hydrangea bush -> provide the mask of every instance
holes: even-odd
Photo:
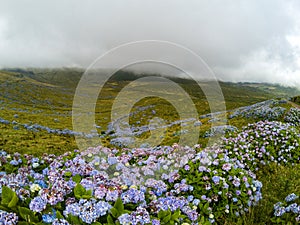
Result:
[[[239,133],[230,135],[224,139],[223,148],[228,156],[234,159],[245,167],[254,171],[258,169],[260,165],[264,165],[273,162],[280,164],[297,163],[300,158],[300,151],[299,147],[300,139],[299,131],[289,123],[284,123],[276,121],[261,121],[247,126]]]
[[[284,101],[271,99],[266,101],[260,102],[249,106],[241,107],[239,108],[234,110],[229,116],[230,119],[237,117],[254,118],[259,118],[265,120],[277,120],[283,117],[284,113],[286,112],[286,108],[280,106],[280,104],[282,104],[287,103]]]
[[[222,125],[220,126],[215,126],[210,128],[210,130],[206,131],[204,135],[204,137],[213,137],[219,135],[223,135],[227,133],[233,132],[239,130],[235,127],[230,125]]]
[[[292,193],[287,196],[286,197],[283,202],[277,202],[274,206],[274,213],[272,218],[271,219],[272,223],[277,224],[293,224],[300,223],[300,205],[299,196],[294,193]]]
[[[261,198],[261,189],[262,185],[256,178],[255,174],[250,171],[245,170],[242,166],[223,153],[223,150],[216,147],[208,148],[199,153],[183,168],[179,172],[181,178],[185,178],[179,183],[177,183],[173,186],[181,189],[185,189],[189,200],[198,208],[199,212],[203,217],[208,216],[210,222],[212,223],[216,220],[218,221],[228,215],[238,216],[248,211],[250,206],[255,205]],[[187,188],[191,186],[194,188]]]
[[[285,116],[284,119],[285,121],[290,123],[296,126],[299,126],[300,124],[300,109],[296,108],[291,108]]]
[[[56,225],[69,224],[106,224],[110,225],[115,224],[210,224],[215,223],[222,224],[228,219],[235,218],[245,213],[262,198],[262,183],[256,179],[255,171],[269,162],[281,163],[297,163],[299,159],[299,133],[291,123],[261,121],[254,124],[250,124],[239,133],[233,133],[223,140],[223,144],[201,149],[199,145],[192,148],[177,145],[128,149],[112,149],[101,146],[94,148],[90,148],[83,152],[74,151],[58,156],[45,154],[40,157],[34,157],[30,155],[10,154],[0,151],[0,191],[1,195],[0,214],[0,224],[52,224]],[[284,214],[295,211],[293,206],[287,211],[285,203],[274,210],[275,223]]]
[[[162,224],[187,223],[192,224],[205,223],[209,224],[235,213],[241,213],[260,199],[260,182],[255,179],[255,175],[245,170],[232,161],[218,149],[209,149],[197,154],[198,146],[191,148],[174,145],[162,147],[117,150],[103,147],[91,148],[84,152],[66,153],[60,156],[48,155],[38,158],[27,155],[1,153],[2,170],[9,169],[11,173],[1,172],[0,178],[1,194],[2,222],[13,221],[12,224],[39,224]]]

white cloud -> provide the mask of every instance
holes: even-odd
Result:
[[[265,81],[295,84],[294,80],[298,80],[299,63],[300,5],[297,0],[273,0],[229,1],[225,2],[220,0],[202,1],[190,0],[192,1],[170,0],[162,1],[118,0],[114,1],[104,0],[99,1],[93,0],[84,1],[58,0],[49,1],[25,0],[21,1],[13,0],[8,1],[0,0],[0,67],[25,67],[36,66],[40,67],[67,66],[79,66],[86,67],[97,57],[112,48],[124,43],[138,40],[151,39],[165,40],[177,43],[187,47],[199,54],[216,73],[221,79],[239,81],[243,80],[256,81]]]

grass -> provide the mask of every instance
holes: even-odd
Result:
[[[241,224],[250,225],[257,225],[272,224],[270,218],[273,214],[273,205],[278,202],[282,202],[288,194],[295,193],[300,193],[300,165],[279,166],[275,164],[271,164],[261,169],[257,174],[258,179],[263,183],[262,193],[263,197],[257,206],[253,207],[249,213],[244,216],[238,218],[234,220],[230,220],[224,224],[233,225],[243,225]]]
[[[72,109],[73,97],[78,83],[83,71],[79,69],[29,69],[25,70],[19,69],[9,69],[11,70],[0,71],[0,118],[11,121],[15,121],[21,124],[38,124],[55,129],[72,129],[72,117],[71,113]],[[35,133],[27,130],[20,126],[19,130],[15,130],[13,125],[5,125],[1,124],[0,148],[10,152],[29,152],[37,155],[47,151],[56,154],[73,149],[77,147],[73,137],[50,134],[43,132]],[[285,97],[297,91],[294,89],[273,85],[261,84],[240,84],[219,82],[223,92],[227,109],[231,109],[256,103],[268,99],[276,97]],[[96,123],[102,128],[98,128],[98,133],[105,133],[111,117],[111,109],[117,94],[133,80],[138,76],[134,74],[124,71],[119,71],[106,83],[100,93],[96,109]],[[147,125],[152,118],[157,117],[161,117],[168,123],[178,120],[179,116],[174,107],[166,100],[155,97],[149,97],[135,103],[131,103],[132,107],[131,112],[136,112],[136,114],[130,117],[130,123],[137,125]],[[176,78],[171,79],[180,85],[190,96],[196,108],[199,116],[210,112],[205,96],[196,82],[188,80]],[[178,124],[167,128],[161,139],[160,135],[156,137],[156,143],[166,144],[168,145],[178,141],[178,134],[181,128]],[[201,136],[211,127],[207,119],[202,119],[203,126],[201,127],[199,141],[204,146],[207,140]],[[240,118],[229,120],[229,124],[239,127],[245,125],[250,121]],[[109,145],[110,141],[110,136],[105,136],[100,141],[105,145]],[[138,112],[139,107],[150,105],[154,107],[140,112]],[[148,132],[137,137],[141,139],[149,137],[150,133]],[[140,88],[135,90],[137,94],[145,91],[141,84]],[[152,110],[157,112],[153,115]]]

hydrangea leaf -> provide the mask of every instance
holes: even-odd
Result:
[[[75,183],[79,183],[81,180],[81,176],[78,174],[76,174],[76,175],[72,177],[72,179]]]
[[[118,214],[118,210],[116,208],[112,208],[110,209],[111,215],[115,218],[117,218],[119,213]]]
[[[18,225],[29,225],[31,224],[25,221],[20,221],[19,220]]]
[[[80,184],[79,183],[75,186],[74,190],[74,194],[77,199],[81,199],[82,197],[86,192],[85,188]]]
[[[19,199],[15,192],[14,192],[11,200],[8,205],[9,208],[13,208],[16,207],[19,200]]]
[[[122,214],[124,210],[124,206],[122,200],[119,198],[118,198],[115,203],[114,206],[114,208],[116,208],[120,215]]]
[[[79,221],[81,220],[76,216],[70,215],[68,216],[68,220],[71,224],[75,224],[78,225],[83,224]]]
[[[173,221],[179,222],[180,212],[178,208],[172,215],[171,218],[172,222]]]
[[[37,222],[39,221],[37,216],[34,215],[34,212],[27,208],[23,207],[18,207],[18,210],[20,215],[25,221],[30,222]]]
[[[64,218],[60,212],[60,211],[57,210],[56,213],[56,218],[59,219],[64,219]]]
[[[114,225],[114,221],[112,217],[110,216],[112,215],[108,215],[107,219],[108,225]]]
[[[19,200],[19,199],[16,193],[8,187],[4,186],[2,188],[2,199],[1,204],[9,207],[10,208],[14,208],[17,204]]]
[[[167,224],[171,219],[171,214],[167,215],[167,216],[163,218],[162,222],[165,224]]]
[[[2,196],[1,204],[4,205],[8,205],[12,199],[13,197],[13,193],[14,193],[9,187],[5,186],[3,186],[2,189],[2,194],[1,198]]]
[[[90,195],[84,194],[86,195],[82,195],[81,198],[84,199],[89,199],[93,196],[91,195]]]

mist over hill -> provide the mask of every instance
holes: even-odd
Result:
[[[85,70],[81,68],[30,68],[26,69],[22,68],[6,68],[1,70],[4,72],[9,72],[13,74],[13,76],[27,78],[40,82],[67,88],[75,88],[80,80]],[[235,89],[243,89],[243,92],[256,93],[256,95],[268,96],[277,97],[291,97],[300,94],[300,89],[296,87],[285,86],[280,84],[263,83],[251,82],[229,82],[219,81],[220,86],[225,89],[233,88],[233,93]],[[153,76],[163,76],[177,83],[182,84],[189,85],[187,84],[196,85],[196,81],[183,77],[173,76],[167,75],[157,74],[152,74],[147,72],[141,73],[135,71],[127,70],[119,70],[111,76],[109,80],[112,81],[124,82],[133,81],[142,77]],[[112,70],[106,69],[100,69],[95,72],[96,76],[101,76],[103,74],[111,73]],[[238,91],[236,93],[238,96]]]

